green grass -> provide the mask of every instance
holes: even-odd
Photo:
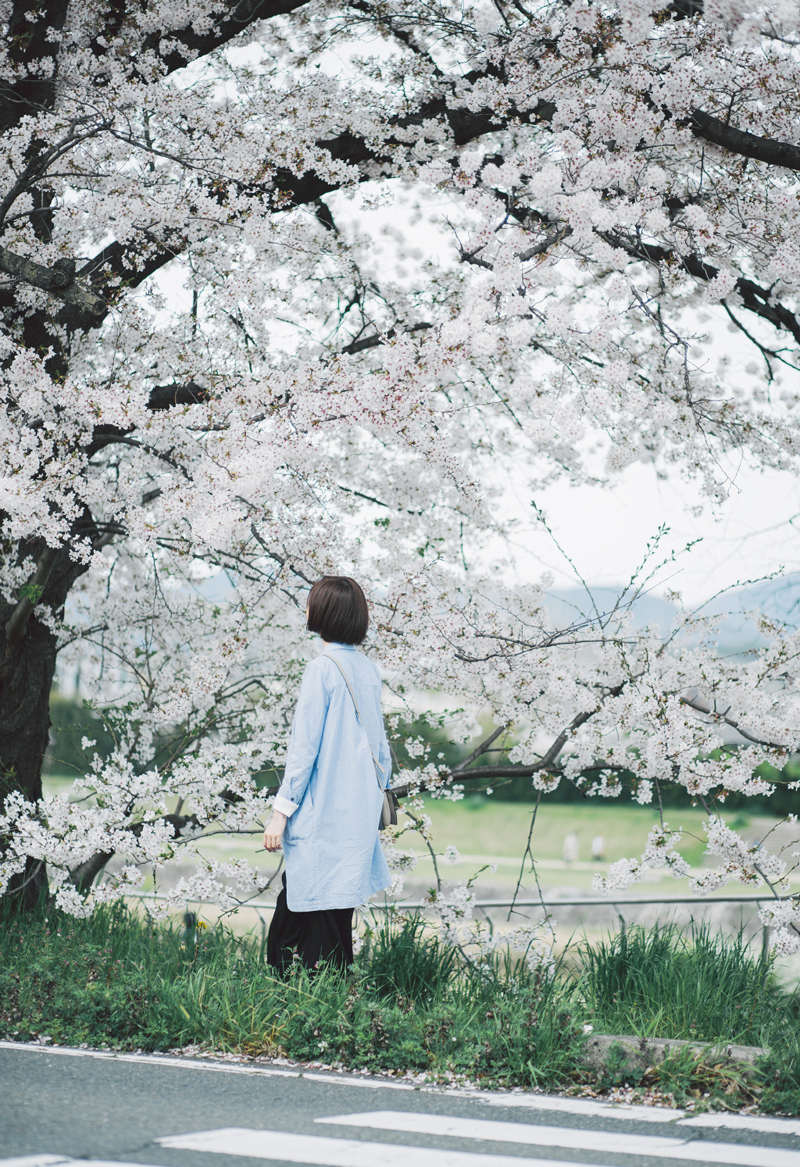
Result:
[[[695,925],[686,933],[672,924],[648,929],[636,926],[607,940],[577,946],[578,967],[575,976],[577,990],[603,1032],[713,1041],[719,1040],[759,1046],[773,1030],[776,1015],[787,1003],[775,980],[772,955],[752,952],[740,935],[728,940],[704,925]]]
[[[532,842],[535,858],[561,861],[564,839],[569,832],[577,834],[579,861],[589,861],[591,857],[591,839],[598,834],[604,837],[607,862],[643,852],[649,830],[658,822],[657,809],[622,802],[612,803],[596,800],[585,805],[565,804],[543,804],[538,811]],[[530,826],[533,804],[498,802],[479,796],[466,796],[461,802],[455,802],[426,798],[426,811],[432,819],[434,839],[440,848],[452,842],[462,854],[515,859],[522,855]],[[680,849],[691,864],[699,863],[703,849],[701,824],[706,818],[700,809],[676,811],[667,818],[671,826],[693,832],[697,839],[686,838]],[[603,864],[597,863],[597,869],[602,870]]]
[[[368,930],[353,970],[347,976],[324,969],[312,978],[299,967],[285,980],[275,978],[265,964],[263,942],[219,928],[190,930],[151,924],[119,904],[82,921],[55,913],[0,917],[0,1036],[20,1041],[47,1037],[59,1044],[159,1051],[191,1046],[254,1056],[264,1054],[376,1071],[413,1072],[436,1082],[461,1077],[487,1085],[558,1088],[591,1080],[580,1063],[584,1024],[591,1021],[596,1031],[766,1045],[772,1051],[752,1075],[735,1075],[688,1052],[633,1078],[626,1065],[612,1066],[592,1081],[600,1088],[628,1081],[669,1090],[676,1100],[707,1094],[730,1108],[760,1099],[762,1110],[800,1112],[800,1030],[797,999],[776,986],[771,961],[751,952],[739,939],[728,942],[700,928],[686,937],[675,928],[637,929],[599,944],[578,946],[553,971],[531,970],[504,952],[476,971],[417,918],[408,917]]]
[[[457,949],[431,934],[421,916],[408,916],[388,927],[368,928],[360,959],[361,966],[369,969],[369,984],[381,998],[402,997],[415,1003],[431,1004],[447,995],[448,988],[459,971],[459,955]]]
[[[419,921],[407,920],[395,926],[393,938],[383,928],[371,935],[350,977],[325,969],[312,978],[300,967],[285,980],[276,979],[264,964],[262,943],[218,928],[191,937],[170,926],[151,927],[120,906],[83,921],[58,916],[6,919],[0,942],[0,1033],[20,1042],[47,1035],[56,1043],[161,1050],[193,1044],[216,1050],[271,1054],[375,1070],[412,1071],[443,1081],[456,1074],[489,1084],[554,1087],[567,1081],[574,1070],[582,1040],[581,1030],[570,1009],[570,998],[550,977],[496,961],[479,976],[455,970],[453,951],[423,935]]]
[[[800,1114],[800,1002],[796,991],[789,995],[776,982],[773,956],[753,952],[739,935],[729,940],[705,926],[694,926],[688,934],[672,925],[647,929],[635,927],[606,941],[578,945],[572,973],[576,1010],[583,1007],[598,1032],[724,1044],[732,1043],[761,1046],[769,1052],[757,1062],[755,1071],[722,1071],[717,1060],[682,1048],[656,1069],[634,1077],[633,1083],[655,1078],[660,1088],[670,1092],[678,1104],[709,1095],[727,1108],[758,1102],[763,1111]],[[617,1071],[611,1065],[600,1076],[600,1086],[619,1085],[628,1073],[624,1056]]]

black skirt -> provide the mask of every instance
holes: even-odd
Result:
[[[309,970],[315,970],[323,960],[342,970],[353,963],[352,926],[353,908],[295,912],[288,909],[286,893],[286,873],[282,877],[283,888],[279,894],[267,937],[267,962],[281,974],[285,973],[296,958]]]

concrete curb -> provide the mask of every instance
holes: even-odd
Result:
[[[753,1066],[757,1059],[769,1053],[768,1049],[727,1043],[700,1043],[682,1039],[648,1039],[627,1035],[616,1036],[612,1035],[593,1034],[584,1046],[582,1062],[586,1068],[599,1071],[606,1067],[612,1047],[621,1047],[631,1069],[642,1071],[663,1061],[668,1056],[688,1047],[696,1055],[708,1053],[714,1062],[726,1062],[734,1065]]]

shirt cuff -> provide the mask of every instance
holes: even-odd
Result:
[[[299,804],[295,803],[278,793],[275,797],[273,805],[273,809],[284,815],[288,818],[292,816],[297,809]]]

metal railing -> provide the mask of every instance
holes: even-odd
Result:
[[[486,899],[473,901],[473,906],[478,908],[533,907],[555,908],[561,906],[575,906],[616,907],[620,905],[679,905],[684,904],[707,905],[722,903],[746,903],[761,904],[775,901],[776,897],[770,894],[758,896],[749,895],[729,896],[712,896],[615,898],[586,897],[546,899]],[[412,911],[430,910],[433,905],[426,900],[377,903],[371,904],[369,909],[383,911],[389,910]],[[162,893],[128,891],[124,894],[125,898],[135,898],[168,901],[173,897]],[[237,908],[248,908],[274,910],[276,904],[271,901],[251,900],[237,903]],[[214,902],[189,897],[186,903],[210,903]],[[794,898],[793,894],[777,898],[781,900]]]
[[[725,896],[647,897],[608,899],[597,897],[567,897],[548,900],[543,898],[529,899],[486,899],[473,901],[473,907],[479,909],[486,915],[486,910],[493,908],[518,908],[531,907],[549,910],[560,907],[590,906],[595,907],[607,907],[614,910],[620,922],[620,930],[624,935],[629,922],[621,908],[628,907],[660,905],[667,906],[693,905],[706,907],[715,904],[746,904],[759,905],[775,901],[775,896],[767,894],[762,896],[744,895]],[[369,905],[369,911],[430,911],[433,906],[430,901],[414,901],[377,903]],[[274,911],[275,903],[271,901],[252,900],[236,904],[236,908],[222,909],[225,913],[247,908],[255,910],[261,923],[262,934],[266,928],[266,922],[261,914],[261,910]],[[162,893],[126,892],[124,897],[166,902],[172,898]],[[762,950],[767,951],[769,931],[768,925],[762,925]],[[213,902],[197,899],[186,899],[187,912],[190,905]],[[777,898],[786,899],[793,897],[789,895]]]
[[[554,900],[537,899],[533,900],[472,900],[472,907],[480,909],[489,921],[486,908],[544,908],[548,911],[554,908],[613,908],[619,921],[619,930],[624,936],[627,929],[627,918],[622,908],[646,907],[655,904],[668,907],[689,903],[708,908],[715,903],[751,903],[755,906],[776,901],[776,895],[762,895],[710,895],[705,898],[694,895],[669,896],[645,895],[632,899],[605,900],[598,896],[567,896]],[[404,903],[370,903],[370,911],[429,911],[433,906],[429,900],[408,900]],[[266,937],[267,923],[261,911],[275,911],[275,903],[270,900],[247,900],[234,908],[222,909],[228,914],[243,908],[252,908],[259,919],[262,937]],[[158,892],[125,892],[126,899],[167,901],[172,897]],[[762,953],[766,954],[770,947],[770,925],[762,924]],[[187,900],[187,914],[191,903],[211,903],[211,900]],[[783,900],[793,899],[790,895],[777,897]]]

